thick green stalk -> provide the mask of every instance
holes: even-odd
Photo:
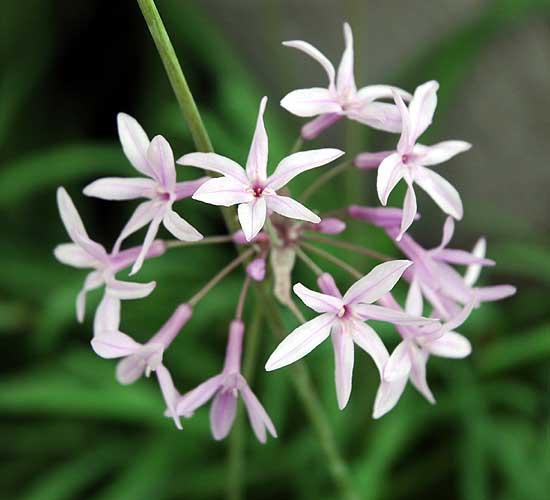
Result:
[[[193,139],[198,150],[205,152],[213,151],[212,145],[174,50],[159,13],[153,0],[137,0],[161,58],[173,89],[186,121],[191,131]],[[350,500],[354,500],[360,498],[354,493],[349,471],[339,453],[331,428],[313,388],[309,374],[305,366],[301,364],[293,368],[294,375],[292,379],[308,416],[311,420],[319,438],[327,459],[330,472],[346,498]],[[269,311],[269,318],[275,334],[281,336],[285,330],[277,305],[262,283],[255,287],[260,302],[264,311]],[[232,234],[238,229],[238,225],[230,210],[222,210],[227,227]]]

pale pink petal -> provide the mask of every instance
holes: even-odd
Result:
[[[384,344],[375,331],[370,326],[359,321],[352,321],[351,327],[350,329],[354,342],[372,358],[376,365],[382,379],[384,368],[389,358],[389,354]]]
[[[334,322],[334,315],[325,313],[301,325],[292,332],[282,341],[271,355],[265,366],[266,371],[270,371],[284,367],[302,358],[314,349],[329,336],[331,327]]]
[[[304,172],[321,166],[329,163],[340,157],[345,153],[338,149],[326,148],[314,150],[297,152],[286,157],[278,164],[274,172],[267,180],[266,186],[275,191],[286,185],[291,180],[298,175]]]
[[[162,394],[170,415],[173,419],[177,428],[180,430],[182,429],[181,423],[176,411],[176,406],[178,395],[178,393],[173,383],[172,378],[168,370],[163,365],[159,365],[155,370]]]
[[[412,95],[404,90],[394,86],[386,85],[369,85],[358,90],[356,94],[356,101],[373,101],[379,99],[393,99],[393,92],[398,93],[404,100],[412,100]]]
[[[467,320],[476,304],[476,297],[469,302],[454,315],[443,325],[443,331],[450,331],[455,329],[463,324]]]
[[[246,164],[246,172],[248,177],[251,182],[258,182],[263,183],[267,177],[266,171],[268,158],[268,140],[263,117],[267,102],[267,97],[263,97],[260,103],[256,126],[249,153]]]
[[[118,252],[117,254],[108,256],[111,264],[110,268],[115,274],[121,270],[129,266],[134,263],[142,249],[141,245]],[[161,240],[155,240],[150,247],[146,256],[147,259],[159,256],[165,253],[166,247],[165,242]]]
[[[178,201],[192,196],[197,190],[201,186],[206,182],[212,178],[205,176],[195,180],[189,181],[185,181],[176,183],[174,190],[175,197],[176,201]]]
[[[348,290],[344,296],[344,303],[351,304],[360,302],[369,303],[374,302],[392,289],[400,278],[405,270],[413,264],[408,260],[395,260],[380,264],[375,267],[365,276],[352,285]]]
[[[417,204],[415,192],[412,184],[408,184],[407,190],[405,195],[403,209],[403,217],[402,219],[399,233],[396,238],[397,241],[401,240],[404,234],[410,227],[414,221],[417,213]]]
[[[157,234],[160,225],[164,218],[165,212],[165,207],[157,208],[157,212],[151,221],[146,233],[145,238],[142,245],[142,249],[131,270],[130,275],[134,275],[140,270],[142,266],[146,256]]]
[[[491,266],[496,265],[494,260],[483,258],[479,258],[466,251],[457,249],[442,249],[434,257],[435,259],[449,263],[459,265],[468,265]]]
[[[192,199],[219,206],[229,206],[242,203],[252,202],[254,198],[249,186],[232,177],[221,177],[211,179],[201,185],[193,195]]]
[[[148,296],[154,289],[156,285],[154,281],[147,283],[139,283],[120,281],[113,278],[108,280],[106,287],[107,292],[111,294],[114,297],[125,300],[138,299]]]
[[[293,219],[302,220],[316,224],[321,221],[320,217],[309,209],[297,201],[289,197],[276,195],[272,195],[264,197],[268,208],[280,215]]]
[[[454,140],[440,142],[434,145],[423,148],[422,154],[418,161],[422,165],[426,165],[428,166],[438,164],[446,161],[458,154],[469,150],[472,146],[471,144],[464,141]]]
[[[342,295],[335,282],[331,274],[325,272],[319,276],[317,280],[317,284],[319,288],[324,294],[333,296],[338,298],[342,298]]]
[[[177,160],[177,164],[192,166],[219,173],[234,178],[244,184],[248,184],[248,179],[244,169],[237,163],[230,159],[215,153],[189,153]]]
[[[425,348],[432,354],[437,356],[449,358],[454,358],[458,359],[466,357],[471,353],[472,349],[471,344],[467,338],[462,335],[452,331],[450,331],[439,338],[425,344]]]
[[[289,93],[280,101],[280,105],[285,109],[296,116],[305,117],[309,117],[319,115],[337,113],[341,113],[341,106],[338,102],[333,93],[326,89],[314,87],[315,88],[302,89],[294,90]]]
[[[334,351],[335,373],[335,381],[338,406],[340,410],[345,408],[349,400],[352,387],[352,378],[354,362],[354,344],[353,339],[349,332],[340,326],[333,328],[331,335]]]
[[[77,319],[81,324],[84,320],[85,312],[86,296],[87,292],[97,288],[104,283],[103,278],[101,273],[97,271],[93,271],[86,276],[83,287],[77,296],[76,303],[76,309]]]
[[[342,118],[344,115],[337,113],[325,113],[310,121],[303,125],[301,129],[301,134],[302,138],[306,140],[310,140],[314,139],[333,124]]]
[[[372,418],[376,419],[380,418],[394,408],[401,396],[405,388],[408,379],[405,377],[391,382],[382,381],[378,389],[375,400]]]
[[[310,44],[306,42],[302,41],[287,41],[282,43],[285,46],[295,48],[305,53],[317,61],[323,67],[327,74],[329,81],[329,85],[330,87],[334,86],[335,74],[335,69],[331,63],[320,51]]]
[[[344,28],[345,48],[337,73],[337,80],[336,85],[339,95],[349,95],[355,93],[356,89],[356,86],[354,78],[354,57],[353,36],[351,28],[348,23],[344,23]]]
[[[401,135],[397,147],[397,151],[401,154],[409,154],[412,150],[416,139],[414,136],[414,125],[411,118],[410,113],[401,96],[397,92],[393,91],[393,97],[401,117],[401,126],[402,124]]]
[[[349,119],[354,120],[378,130],[393,133],[398,133],[402,131],[402,116],[398,108],[393,104],[378,102],[368,102],[360,107],[349,107],[345,112]]]
[[[176,182],[176,175],[173,152],[169,144],[165,138],[157,134],[152,140],[147,151],[147,156],[150,168],[153,176],[161,187],[170,192],[174,189]]]
[[[73,236],[74,236],[74,242],[99,263],[103,263],[104,265],[109,263],[109,258],[103,246],[96,242],[91,240],[87,236],[83,235],[79,232],[75,232]]]
[[[96,311],[94,318],[94,325],[93,330],[95,335],[105,331],[116,331],[119,329],[121,313],[121,300],[108,293],[105,293]]]
[[[400,226],[403,212],[402,209],[395,208],[375,207],[367,207],[356,205],[349,205],[347,212],[350,217],[361,220],[365,220],[377,226],[387,229],[394,229]],[[421,215],[417,214],[415,220],[419,219]]]
[[[131,178],[109,177],[96,180],[85,187],[83,193],[87,196],[108,200],[127,200],[144,197],[149,198],[155,197],[157,184],[153,179],[137,178]]]
[[[411,345],[410,352],[412,366],[411,371],[409,376],[411,381],[414,386],[431,404],[435,404],[435,399],[427,383],[426,376],[426,365],[428,354],[415,347],[414,345]]]
[[[423,300],[421,290],[417,279],[413,279],[411,283],[408,291],[406,300],[405,305],[405,312],[411,315],[416,316],[421,316],[423,312]]]
[[[399,311],[382,306],[370,304],[357,304],[353,309],[365,320],[374,320],[388,322],[399,325],[421,326],[436,323],[438,320],[434,318],[427,318],[419,316],[414,316],[401,311]]]
[[[300,283],[293,285],[293,291],[302,301],[308,307],[318,313],[330,313],[337,314],[342,309],[343,305],[342,300],[334,296],[321,293],[311,290]]]
[[[403,378],[407,378],[412,365],[409,357],[409,342],[405,340],[398,344],[398,345],[390,356],[388,361],[384,369],[384,380],[388,382],[395,382],[395,381]]]
[[[97,260],[93,258],[78,245],[71,243],[61,244],[56,246],[54,250],[54,254],[57,260],[64,264],[77,268],[86,268],[95,267]]]
[[[481,271],[482,266],[479,264],[471,264],[467,269],[464,278],[465,283],[469,286],[473,286],[478,279]],[[486,242],[485,238],[480,238],[476,243],[472,251],[472,255],[479,258],[484,258],[486,254]]]
[[[192,414],[195,410],[206,403],[221,386],[224,376],[219,374],[208,379],[192,390],[181,396],[177,404],[177,414],[183,416]]]
[[[238,206],[238,217],[247,241],[251,241],[260,231],[263,227],[266,219],[267,212],[266,201],[264,197],[259,197],[248,203],[243,203]]]
[[[104,331],[96,335],[95,335],[91,342],[92,347],[97,354],[106,359],[123,357],[132,354],[142,346],[129,336],[119,331]]]
[[[67,192],[62,186],[57,189],[57,203],[60,216],[68,234],[74,242],[74,236],[79,233],[82,237],[89,238],[82,221],[75,206]]]
[[[411,127],[411,138],[412,144],[425,131],[432,122],[433,117],[437,103],[437,91],[440,85],[435,81],[430,81],[421,85],[416,89],[412,100],[409,105],[409,112]]]
[[[454,233],[455,228],[454,219],[451,217],[447,217],[444,224],[443,228],[442,239],[440,244],[431,251],[434,253],[436,253],[444,249],[448,245],[452,238]]]
[[[166,229],[173,235],[180,240],[185,241],[197,241],[203,238],[202,234],[197,231],[194,227],[172,210],[168,210],[164,216],[163,223]]]
[[[146,201],[137,206],[137,207],[124,227],[113,248],[113,254],[117,254],[123,241],[129,236],[149,223],[157,213],[158,209],[158,203],[151,201]]]
[[[451,266],[443,262],[433,261],[432,264],[438,281],[433,286],[437,288],[450,298],[461,303],[466,304],[471,300],[472,294],[472,289],[465,284],[461,275]]]
[[[148,164],[147,155],[147,149],[149,146],[149,140],[147,135],[138,122],[132,117],[124,113],[119,113],[117,117],[118,133],[123,150],[130,163],[140,172],[151,177],[151,171]]]
[[[269,416],[255,395],[246,383],[239,389],[246,407],[250,423],[258,440],[262,443],[266,443],[266,428],[270,433],[275,439],[277,436],[276,430]]]
[[[381,151],[379,152],[367,152],[361,153],[356,156],[353,161],[354,165],[362,169],[371,169],[378,168],[383,160],[395,152],[393,151]]]
[[[118,362],[115,375],[118,382],[123,385],[130,385],[140,378],[144,373],[147,367],[146,363],[142,356],[136,354],[125,357]]]
[[[475,289],[476,295],[481,302],[494,301],[500,300],[511,296],[516,293],[516,287],[509,285],[498,285],[496,286],[479,287]]]
[[[213,401],[210,413],[210,423],[211,429],[214,439],[219,440],[223,439],[228,435],[236,415],[236,396],[232,389],[220,391],[215,397]]]
[[[458,220],[462,219],[463,213],[463,208],[460,196],[454,187],[446,180],[438,174],[429,169],[419,166],[416,170],[414,180],[434,201],[443,211]]]
[[[378,168],[377,179],[377,191],[379,199],[382,205],[386,205],[389,196],[399,181],[403,178],[405,171],[405,166],[403,165],[401,155],[394,153],[384,159]]]

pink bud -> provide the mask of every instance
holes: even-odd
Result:
[[[264,242],[269,240],[269,239],[265,232],[262,231],[255,236],[251,241],[247,241],[243,231],[239,230],[233,234],[233,242],[239,245],[243,245],[251,243],[259,243]]]
[[[368,152],[362,153],[356,156],[353,162],[356,167],[363,169],[372,169],[377,168],[384,159],[388,156],[394,152],[392,151],[383,151],[379,152],[371,153]]]
[[[342,297],[342,296],[331,274],[327,273],[323,273],[318,277],[317,282],[319,288],[323,293],[327,295],[331,295],[337,297]]]
[[[355,219],[364,220],[382,228],[387,229],[395,227],[400,227],[402,218],[403,211],[397,208],[375,207],[377,208],[355,205],[350,205],[347,210],[349,216]],[[417,220],[421,216],[417,213],[414,220]]]
[[[310,140],[314,139],[319,135],[326,129],[340,119],[342,115],[335,113],[327,113],[329,114],[324,114],[307,123],[302,127],[301,132],[302,138],[306,140]]]
[[[334,218],[327,218],[322,220],[319,224],[311,225],[310,229],[326,234],[333,234],[331,235],[339,234],[346,229],[346,223],[340,219]]]
[[[246,268],[247,275],[251,278],[256,281],[261,281],[265,278],[266,268],[266,262],[264,257],[258,257],[251,262]]]

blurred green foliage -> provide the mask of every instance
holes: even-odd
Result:
[[[52,257],[53,245],[67,239],[56,212],[53,189],[62,183],[72,193],[91,234],[100,241],[112,242],[132,207],[87,199],[78,193],[88,181],[105,174],[133,175],[116,141],[115,112],[124,110],[139,118],[147,130],[165,134],[179,153],[192,150],[190,139],[136,4],[30,0],[3,4],[0,83],[0,210],[3,221],[0,282],[0,338],[4,352],[0,385],[1,439],[4,460],[0,474],[1,498],[33,500],[93,499],[100,500],[223,498],[241,477],[249,498],[337,498],[318,442],[291,386],[288,369],[266,375],[260,367],[276,343],[260,317],[256,369],[245,351],[255,390],[272,416],[281,437],[262,446],[256,442],[242,414],[229,440],[220,444],[210,438],[207,410],[200,410],[180,434],[162,416],[163,404],[154,380],[141,380],[130,388],[117,385],[113,376],[114,364],[96,357],[89,347],[92,313],[100,295],[91,293],[85,326],[75,324],[74,302],[83,274],[59,265]],[[550,469],[549,392],[550,319],[548,308],[550,277],[548,238],[525,228],[521,236],[495,217],[500,233],[489,245],[489,255],[499,263],[490,282],[512,282],[521,290],[516,298],[477,310],[462,331],[472,339],[475,353],[467,361],[430,360],[430,380],[439,403],[433,408],[409,387],[397,408],[379,422],[370,418],[377,377],[367,358],[358,354],[353,395],[346,412],[336,410],[330,346],[314,351],[307,362],[356,487],[364,499],[456,498],[466,500],[546,498]],[[262,90],[253,70],[232,50],[217,28],[219,21],[205,18],[191,2],[164,0],[158,2],[217,151],[243,161],[248,147]],[[410,88],[428,75],[441,81],[441,118],[476,57],[501,32],[532,16],[548,15],[547,1],[488,1],[479,16],[418,57],[393,80]],[[124,304],[123,329],[143,341],[157,329],[178,303],[188,298],[234,252],[227,247],[174,250],[145,266],[141,280],[157,279],[158,288],[148,300]],[[178,387],[186,390],[220,369],[225,337],[241,279],[234,275],[203,301],[166,357]],[[295,138],[294,121],[272,104],[267,114],[271,159],[283,157]],[[189,219],[206,234],[220,234],[224,229],[217,209],[194,203]],[[379,230],[351,226],[356,241],[395,254],[395,250]],[[342,198],[336,207],[332,196],[316,195],[314,206],[329,210],[357,200]],[[244,449],[237,466],[227,467],[228,457],[239,447]],[[292,185],[299,192],[313,179],[305,174]],[[297,268],[295,278],[311,283],[310,275]],[[377,147],[383,139],[358,132]],[[366,271],[374,262],[355,260]],[[295,323],[286,314],[289,329]]]

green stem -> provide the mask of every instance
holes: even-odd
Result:
[[[352,166],[352,162],[350,160],[346,160],[338,165],[329,169],[315,180],[302,194],[300,198],[302,202],[306,201],[326,183],[333,178],[346,170],[351,166]]]
[[[353,267],[344,261],[333,255],[328,252],[308,243],[302,242],[301,245],[304,248],[310,251],[319,255],[319,256],[332,263],[349,273],[352,276],[357,279],[363,278],[363,274]]]
[[[213,147],[181,68],[170,40],[158,11],[153,0],[137,0],[154,41],[185,119],[189,127],[197,149],[204,152],[213,152]],[[349,471],[339,453],[332,430],[314,390],[309,375],[304,365],[294,368],[296,375],[292,379],[308,415],[318,435],[327,459],[330,472],[348,500],[355,500],[359,498],[354,492]],[[270,320],[277,323],[273,331],[282,335],[285,330],[277,305],[266,289],[266,285],[262,283],[255,287],[262,309],[271,311]],[[225,207],[222,212],[226,224],[230,233],[234,233],[239,227],[233,212]]]
[[[388,261],[395,260],[389,256],[368,248],[365,248],[350,242],[338,240],[318,235],[310,234],[312,235],[306,235],[305,239],[322,243],[349,250],[356,253],[367,256],[374,259],[382,261]]]

